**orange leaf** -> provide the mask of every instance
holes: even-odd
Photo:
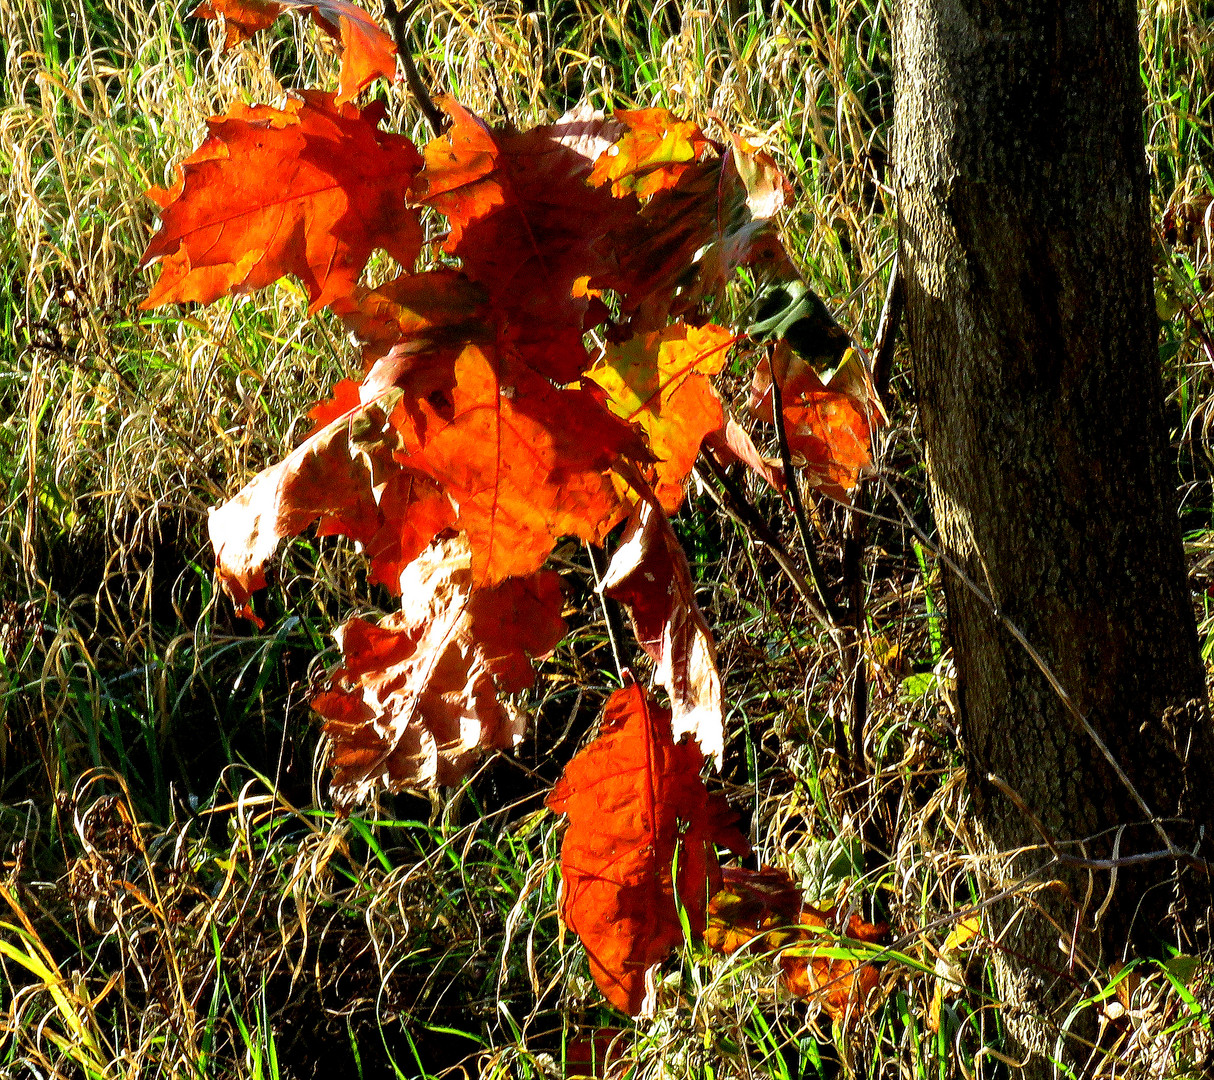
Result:
[[[691,471],[705,435],[723,426],[722,406],[709,378],[720,371],[736,336],[724,328],[711,325],[692,329],[680,322],[660,332],[636,334],[619,345],[607,344],[604,355],[588,376],[607,391],[609,407],[620,417],[640,424],[646,434],[649,448],[657,459],[653,488],[666,513],[674,514],[684,499],[684,482]]]
[[[751,391],[750,409],[757,418],[774,423],[774,414],[771,375],[773,362],[780,383],[785,428],[791,452],[804,470],[810,484],[841,503],[850,504],[850,492],[855,486],[863,469],[871,464],[870,424],[877,427],[881,422],[880,414],[851,393],[839,392],[825,385],[810,365],[790,348],[784,340],[776,345],[772,360],[762,359],[755,369]]]
[[[565,634],[559,576],[549,571],[511,580],[493,589],[472,590],[471,559],[466,543],[459,538],[436,542],[402,573],[402,610],[373,623],[355,617],[337,630],[344,665],[333,674],[333,688],[312,701],[333,744],[333,796],[343,807],[364,799],[377,788],[395,791],[458,783],[482,750],[515,746],[523,735],[524,717],[499,697],[531,686],[535,677],[530,659],[548,656]]]
[[[196,301],[207,304],[225,294],[261,288],[290,272],[305,284],[313,311],[351,292],[373,249],[382,248],[408,268],[421,250],[422,234],[417,213],[405,207],[404,197],[422,161],[408,138],[377,130],[384,110],[380,102],[361,111],[352,105],[336,106],[332,96],[307,90],[280,108],[235,106],[229,115],[208,120],[209,135],[200,148],[182,163],[180,178],[173,190],[152,189],[148,194],[160,205],[161,228],[145,251],[140,266],[161,262],[162,274],[141,307],[154,308],[170,302]]]
[[[595,187],[612,180],[612,193],[617,196],[631,193],[643,198],[675,185],[691,163],[696,162],[711,143],[695,123],[680,120],[664,107],[630,111],[615,111],[614,117],[627,131],[595,161],[590,181]]]
[[[614,264],[589,282],[593,287],[614,289],[621,295],[621,313],[631,317],[634,330],[654,330],[720,293],[738,265],[763,262],[786,274],[795,274],[772,225],[772,217],[791,200],[791,189],[768,155],[737,139],[723,157],[711,158],[688,166],[674,186],[658,192],[642,209],[639,216],[613,229]]]
[[[404,274],[372,290],[358,287],[353,296],[335,301],[333,308],[345,325],[363,344],[363,359],[368,368],[399,342],[406,342],[409,353],[413,354],[456,346],[458,352],[468,341],[493,341],[494,334],[487,315],[487,296],[484,288],[471,282],[465,275],[451,269],[439,269],[417,274]]]
[[[710,948],[729,955],[762,934],[767,949],[778,948],[796,935],[802,902],[801,892],[785,871],[765,866],[760,871],[728,867],[722,870],[722,890],[711,898],[708,909],[708,924],[704,940]]]
[[[546,802],[551,810],[568,815],[570,824],[562,845],[562,919],[584,942],[595,981],[612,1005],[634,1016],[643,1001],[645,972],[684,940],[677,905],[683,904],[693,934],[703,934],[708,896],[716,892],[721,878],[714,844],[743,853],[749,846],[733,824],[735,816],[721,796],[710,796],[699,776],[704,758],[693,742],[673,743],[668,711],[660,707],[635,683],[614,693],[607,703],[599,736],[572,760]],[[672,868],[678,848],[678,883]]]
[[[286,10],[310,15],[320,28],[341,43],[342,57],[337,103],[349,101],[380,75],[392,83],[396,75],[396,48],[392,39],[364,10],[346,0],[205,0],[190,14],[198,18],[215,19],[222,15],[225,23],[225,51],[271,25]]]
[[[872,964],[845,957],[823,955],[826,950],[837,950],[840,944],[829,928],[839,919],[837,905],[825,911],[806,903],[787,872],[765,866],[761,871],[736,868],[723,870],[722,889],[710,900],[705,941],[712,949],[729,954],[761,937],[764,951],[780,950],[781,982],[792,995],[819,1002],[833,1019],[841,1019],[858,1004],[864,1004],[879,984],[879,974]],[[874,944],[889,931],[885,924],[868,924],[855,912],[848,919],[847,938]]]
[[[673,731],[676,738],[691,732],[705,754],[714,758],[720,769],[724,747],[721,687],[712,635],[694,597],[694,585],[684,553],[661,508],[642,500],[636,504],[617,550],[601,583],[602,592],[628,606],[637,640],[657,666],[656,679],[667,690],[673,710]]]
[[[354,383],[345,380],[335,388],[333,400],[316,407],[310,415],[320,423],[317,429],[285,459],[260,473],[226,504],[210,512],[209,533],[216,555],[218,579],[223,588],[251,618],[250,592],[265,586],[264,567],[282,539],[297,535],[316,521],[320,535],[342,533],[362,543],[371,561],[371,579],[397,591],[400,572],[455,515],[450,503],[430,477],[399,464],[392,455],[401,449],[400,438],[387,421],[392,402],[374,394],[364,403]]]
[[[416,465],[434,478],[458,507],[458,526],[467,533],[472,549],[473,578],[478,587],[537,570],[562,535],[599,543],[622,514],[622,500],[606,471],[622,456],[644,460],[647,454],[632,428],[611,414],[591,389],[558,389],[521,362],[505,340],[491,344],[469,343],[449,367],[435,368],[430,358],[412,358],[412,368],[398,377],[397,384],[408,389],[407,404],[396,416]]]
[[[705,437],[704,444],[724,468],[739,461],[743,462],[754,472],[777,490],[783,491],[786,486],[783,468],[778,459],[770,459],[760,453],[750,436],[732,416],[727,416],[723,427]]]
[[[575,380],[589,362],[582,341],[589,313],[599,310],[582,288],[574,296],[577,279],[595,274],[604,266],[594,247],[607,232],[635,215],[636,203],[612,198],[608,192],[587,187],[592,162],[581,150],[596,144],[589,131],[610,122],[569,119],[521,133],[508,129],[493,130],[449,97],[440,100],[454,121],[451,130],[425,147],[425,168],[415,184],[419,201],[446,214],[452,228],[444,249],[460,258],[467,276],[485,286],[493,302],[515,328],[517,347],[541,373],[561,385]]]

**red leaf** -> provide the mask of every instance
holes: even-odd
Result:
[[[351,292],[373,249],[382,248],[408,268],[421,250],[422,234],[417,212],[406,208],[404,197],[422,161],[407,138],[377,130],[384,108],[378,103],[360,111],[352,105],[336,106],[331,95],[306,91],[282,108],[236,106],[228,115],[208,120],[209,135],[200,148],[182,163],[180,179],[172,190],[153,189],[148,193],[161,207],[161,227],[144,253],[140,266],[159,261],[163,272],[141,307],[152,308],[175,301],[208,303],[226,294],[260,288],[291,272],[307,287],[312,311]]]
[[[626,128],[626,133],[596,160],[590,182],[596,186],[612,181],[612,194],[620,196],[630,193],[643,198],[675,185],[691,164],[699,159],[711,143],[695,123],[680,120],[664,107],[631,111],[615,111],[614,118]]]
[[[716,665],[716,651],[711,632],[696,603],[690,569],[682,549],[661,509],[644,500],[637,503],[601,584],[602,592],[628,606],[638,642],[656,664],[656,680],[667,689],[673,710],[673,731],[676,738],[691,732],[706,755],[714,758],[719,769],[725,749],[720,678]]]
[[[668,711],[657,706],[639,686],[633,684],[613,694],[606,706],[600,736],[572,760],[547,800],[549,808],[570,818],[561,854],[563,889],[560,909],[564,923],[578,934],[587,951],[593,976],[609,1002],[632,1016],[641,1008],[646,970],[661,961],[684,939],[677,906],[683,904],[693,934],[703,934],[708,896],[717,891],[720,876],[714,844],[744,853],[749,846],[733,824],[735,816],[721,796],[709,796],[699,775],[704,758],[693,742],[673,743]],[[678,847],[678,881],[672,871]]]
[[[548,656],[565,634],[560,581],[555,573],[545,572],[511,580],[495,588],[473,590],[468,547],[461,539],[436,542],[402,574],[402,609],[375,624],[355,617],[337,630],[344,665],[333,674],[333,688],[312,701],[333,744],[333,796],[343,807],[362,800],[377,788],[394,791],[457,783],[483,750],[516,746],[525,728],[522,714],[499,698],[533,685],[532,659]]]
[[[760,871],[733,868],[723,871],[722,888],[710,901],[705,941],[711,948],[729,954],[761,937],[764,951],[780,950],[781,982],[792,995],[819,1003],[833,1019],[842,1019],[866,1002],[879,985],[879,973],[871,962],[836,955],[841,944],[829,927],[840,919],[837,905],[825,911],[804,902],[801,893],[786,872],[766,866]],[[856,912],[849,916],[846,937],[874,945],[888,933],[888,925],[866,923]]]
[[[271,25],[286,10],[310,15],[318,26],[342,44],[342,58],[337,104],[350,100],[377,77],[382,76],[390,82],[396,77],[396,48],[392,39],[364,10],[346,0],[205,0],[190,14],[198,18],[215,19],[222,15],[225,22],[225,51]]]
[[[592,287],[613,289],[621,295],[621,313],[631,317],[634,330],[659,330],[670,318],[686,314],[721,291],[738,265],[762,262],[786,274],[795,273],[772,225],[772,219],[791,199],[791,189],[768,155],[731,135],[732,145],[726,155],[689,165],[673,187],[660,191],[645,205],[638,216],[615,228],[611,239],[616,261],[605,271],[591,279]]]
[[[711,325],[693,329],[680,322],[660,332],[637,334],[618,345],[608,343],[603,356],[588,376],[607,391],[609,407],[620,417],[639,424],[646,433],[648,446],[656,459],[652,487],[667,514],[676,513],[684,497],[684,482],[691,471],[705,435],[720,428],[724,419],[721,404],[709,378],[722,370],[729,348],[737,339],[729,330]]]
[[[459,257],[469,278],[486,286],[491,300],[516,330],[516,344],[536,369],[560,385],[575,380],[588,362],[582,340],[591,301],[584,293],[574,296],[576,280],[595,274],[604,266],[594,246],[612,228],[634,216],[637,205],[586,186],[593,162],[579,151],[603,121],[573,118],[521,133],[507,129],[493,130],[450,98],[440,101],[454,121],[451,130],[425,147],[425,167],[416,184],[419,201],[446,214],[452,227],[444,250]]]
[[[346,380],[335,388],[333,399],[311,411],[320,426],[286,458],[260,473],[226,504],[210,512],[209,529],[221,586],[251,618],[250,592],[265,586],[264,567],[282,539],[297,535],[316,521],[320,535],[342,533],[363,544],[371,561],[371,579],[399,592],[399,573],[455,515],[450,502],[431,479],[414,469],[402,467],[392,456],[401,449],[401,439],[388,422],[392,401],[378,394],[362,402],[356,385]]]
[[[765,457],[758,450],[750,436],[732,416],[727,416],[723,426],[705,437],[704,443],[724,468],[740,460],[773,487],[781,492],[786,486],[783,468],[779,460]]]
[[[397,358],[405,365],[396,383],[407,390],[406,405],[394,418],[418,467],[434,478],[458,507],[458,526],[467,533],[472,549],[473,578],[477,586],[494,584],[509,576],[537,570],[562,535],[599,543],[622,515],[624,502],[606,472],[623,456],[642,461],[648,456],[632,428],[613,416],[590,389],[558,389],[521,362],[506,340],[493,343],[469,343],[449,366],[436,366],[431,357],[400,357],[400,344],[381,364]]]
[[[765,357],[756,367],[752,384],[750,406],[753,416],[774,423],[773,396],[771,390],[771,373],[773,364],[780,383],[785,428],[790,450],[805,473],[810,484],[841,503],[850,504],[850,492],[855,486],[863,469],[871,464],[870,426],[880,426],[881,414],[866,402],[857,400],[851,383],[844,383],[853,393],[839,392],[825,385],[810,365],[792,350],[784,340],[776,345],[771,362]],[[851,370],[841,364],[840,371]]]

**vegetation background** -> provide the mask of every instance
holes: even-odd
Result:
[[[368,587],[355,554],[332,539],[291,544],[269,591],[266,629],[254,632],[213,589],[205,512],[291,446],[306,427],[305,410],[358,361],[333,318],[305,319],[306,296],[293,282],[182,314],[136,310],[151,278],[134,270],[153,228],[154,205],[141,195],[197,144],[205,118],[240,100],[274,100],[288,86],[334,82],[334,59],[309,23],[288,21],[224,56],[218,27],[187,18],[192,5],[82,0],[0,0],[5,69],[0,94],[0,934],[0,1072],[19,1077],[223,1077],[575,1075],[596,1029],[641,1076],[1013,1076],[986,967],[999,927],[959,943],[984,868],[968,842],[937,566],[885,487],[874,484],[865,572],[871,702],[859,784],[835,730],[845,714],[838,656],[766,554],[699,489],[677,523],[701,586],[698,598],[717,636],[730,709],[725,791],[746,819],[758,862],[788,869],[818,903],[841,902],[892,925],[879,1002],[845,1024],[780,994],[769,961],[714,957],[691,945],[662,975],[652,1015],[627,1025],[597,997],[579,946],[556,921],[558,822],[542,800],[617,680],[585,553],[574,545],[558,551],[574,630],[531,694],[532,733],[517,755],[490,759],[466,786],[441,798],[390,797],[343,822],[333,818],[308,700],[332,659],[330,629],[351,611],[389,600]],[[891,53],[887,2],[493,2],[429,0],[414,21],[424,78],[484,116],[529,127],[585,99],[604,109],[658,105],[766,140],[798,192],[785,237],[810,282],[857,339],[873,340],[894,244],[894,215],[886,180]],[[1161,336],[1184,525],[1207,667],[1214,658],[1213,342],[1205,314],[1214,300],[1214,13],[1207,3],[1161,0],[1139,8]],[[1105,1031],[1084,1076],[1206,1076],[1213,1060],[1214,963],[1176,950],[1170,958],[1072,974]],[[912,393],[895,365],[881,473],[929,532]],[[822,560],[837,578],[844,515],[824,501],[815,508]],[[401,85],[388,89],[389,126],[426,141],[423,121]],[[743,276],[729,298],[731,319],[745,323],[755,289]],[[779,501],[754,488],[749,494],[794,547]],[[736,370],[723,389],[744,400],[747,373]]]

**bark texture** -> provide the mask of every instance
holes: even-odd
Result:
[[[936,522],[944,548],[1024,632],[1100,734],[1156,815],[1186,819],[1167,825],[1176,842],[1193,844],[1203,824],[1214,837],[1211,735],[1166,439],[1154,304],[1135,6],[1124,0],[902,0],[895,14],[895,161],[909,337]],[[1143,812],[1022,648],[958,579],[945,575],[963,731],[978,825],[992,853],[1042,842],[1028,817],[984,778],[994,772],[1060,841],[1085,840],[1088,857],[1108,856],[1115,826],[1143,822]],[[1053,869],[1026,915],[1024,903],[997,958],[1004,1000],[1026,1008],[1016,1033],[1037,1052],[1054,1053],[1057,1031],[1039,1019],[1081,988],[1084,961],[1121,952],[1133,930],[1140,940],[1193,927],[1209,885],[1194,886],[1179,904],[1173,862],[1118,875],[1112,903],[1093,933],[1110,875]],[[1137,825],[1121,835],[1121,855],[1161,847],[1154,830]],[[998,886],[1049,858],[1040,851],[1001,864],[990,883]],[[1049,1075],[1040,1058],[1025,1075]]]

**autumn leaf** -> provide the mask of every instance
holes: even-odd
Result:
[[[338,805],[350,806],[377,790],[419,789],[458,783],[482,751],[514,747],[523,735],[524,717],[501,696],[526,689],[535,681],[532,660],[549,656],[565,634],[559,576],[549,571],[514,579],[490,589],[473,589],[470,551],[462,537],[437,541],[407,567],[401,578],[401,610],[374,623],[354,617],[336,631],[344,663],[332,676],[332,688],[312,701],[332,742],[333,794]]]
[[[666,513],[675,514],[684,499],[684,483],[693,468],[703,437],[724,425],[721,403],[709,379],[722,369],[729,348],[738,338],[725,328],[711,325],[695,328],[679,323],[658,332],[636,334],[620,344],[607,344],[602,358],[587,375],[607,392],[610,409],[617,415],[644,428],[649,449],[656,459],[652,486]]]
[[[207,140],[180,166],[180,179],[172,190],[152,189],[148,194],[160,205],[161,226],[142,257],[141,267],[159,262],[162,275],[140,307],[153,308],[175,301],[209,303],[223,295],[261,288],[290,272],[307,287],[312,312],[351,292],[373,249],[382,248],[407,269],[420,253],[422,233],[417,212],[405,206],[405,195],[422,161],[407,138],[377,130],[385,108],[378,102],[361,111],[353,105],[336,105],[331,95],[306,90],[281,108],[236,106],[227,116],[209,119]]]
[[[833,1019],[841,1019],[866,1002],[879,985],[879,971],[860,954],[847,956],[848,945],[831,929],[840,919],[837,905],[825,911],[807,903],[787,872],[766,866],[758,871],[735,867],[723,871],[722,888],[709,902],[705,944],[727,955],[758,942],[758,950],[778,953],[782,984],[792,995],[819,1003]],[[873,945],[889,933],[886,924],[870,924],[853,912],[848,919],[846,939]]]
[[[704,440],[704,444],[723,468],[738,462],[744,463],[757,475],[778,491],[784,491],[786,484],[783,467],[779,459],[772,459],[761,454],[747,431],[732,416],[727,415],[721,428],[709,433]]]
[[[495,335],[490,319],[487,292],[458,271],[442,268],[415,274],[401,275],[374,289],[357,288],[352,296],[335,301],[332,308],[361,343],[364,363],[368,368],[398,343],[404,343],[409,354],[432,353],[453,347],[458,354],[469,341],[493,342]]]
[[[446,215],[452,228],[443,249],[459,258],[468,277],[485,286],[496,308],[503,313],[514,330],[516,347],[539,372],[560,385],[575,381],[589,361],[582,340],[590,312],[599,310],[583,290],[574,295],[577,280],[597,273],[604,264],[595,247],[608,231],[636,215],[636,201],[615,199],[607,192],[586,185],[593,162],[578,150],[588,141],[588,131],[604,123],[576,118],[521,133],[508,128],[493,130],[450,98],[439,99],[453,120],[451,130],[425,147],[425,167],[415,183],[416,199]]]
[[[710,900],[704,941],[710,948],[728,955],[749,944],[757,937],[763,937],[765,949],[776,949],[792,940],[797,934],[796,925],[799,921],[803,898],[800,890],[785,871],[765,866],[758,871],[742,868],[725,868],[722,872],[722,888]]]
[[[719,769],[723,760],[724,736],[720,678],[716,665],[716,651],[711,632],[695,600],[694,585],[684,552],[660,507],[643,500],[636,504],[600,587],[605,594],[628,606],[637,640],[656,665],[655,680],[666,689],[672,706],[674,738],[690,732],[706,755],[714,758]]]
[[[317,521],[319,535],[341,533],[361,543],[371,562],[371,580],[383,583],[397,593],[400,572],[456,515],[449,501],[430,477],[400,464],[394,456],[403,447],[399,436],[388,422],[393,400],[376,393],[364,402],[355,383],[345,381],[336,386],[333,398],[311,412],[319,427],[284,460],[262,471],[228,502],[210,512],[209,529],[220,584],[247,616],[254,617],[249,603],[251,592],[265,586],[264,568],[282,539],[295,536]]]
[[[546,802],[551,810],[568,815],[569,825],[562,844],[562,920],[584,943],[596,983],[611,1003],[631,1016],[639,1012],[643,998],[645,973],[684,940],[678,907],[682,904],[693,935],[703,934],[707,898],[718,890],[720,879],[715,844],[743,854],[749,847],[734,825],[735,816],[722,797],[709,795],[699,775],[704,756],[692,741],[673,742],[668,711],[660,707],[635,683],[615,692],[607,703],[599,736],[571,761]],[[673,871],[677,849],[678,874]]]
[[[634,332],[662,329],[670,318],[690,313],[706,300],[718,295],[739,265],[761,264],[784,276],[796,275],[772,223],[777,212],[791,201],[791,189],[768,154],[733,136],[725,154],[688,165],[674,186],[660,191],[643,207],[639,215],[614,228],[611,239],[614,261],[607,269],[590,280],[593,287],[614,289],[621,297],[621,313],[630,318]]]
[[[827,386],[808,363],[782,340],[776,345],[771,359],[764,357],[756,367],[751,388],[750,408],[753,415],[769,423],[775,422],[771,377],[773,365],[780,383],[784,423],[790,450],[811,485],[844,504],[850,504],[850,496],[863,470],[871,464],[871,427],[881,424],[881,416],[874,408],[855,398],[854,384],[846,383],[849,392],[839,392]]]
[[[597,187],[611,181],[614,196],[632,194],[644,198],[676,185],[691,163],[696,162],[711,144],[696,123],[680,120],[664,107],[631,111],[617,110],[613,117],[627,130],[595,162],[589,182]]]
[[[335,100],[339,104],[352,99],[377,77],[382,76],[390,82],[396,77],[396,48],[392,39],[364,10],[346,0],[205,0],[190,14],[198,18],[215,19],[223,15],[225,26],[225,52],[272,24],[286,10],[310,15],[315,23],[330,36],[340,42],[342,53],[339,92]]]

